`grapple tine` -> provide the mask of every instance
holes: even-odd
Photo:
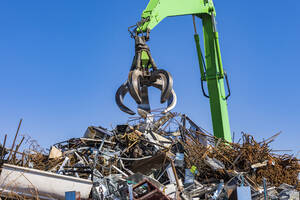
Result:
[[[138,109],[145,111],[142,113],[150,113],[150,109],[151,111],[150,107],[148,93],[148,87],[144,85],[141,90],[142,103],[138,105]],[[142,112],[137,112],[140,113]]]
[[[168,98],[167,107],[162,113],[166,113],[173,109],[176,106],[177,102],[177,97],[175,92],[172,88],[171,91],[171,92]],[[155,83],[152,84],[152,86],[161,90],[163,89],[163,81],[158,79]]]
[[[142,102],[142,100],[140,94],[140,80],[142,79],[142,75],[143,75],[142,71],[136,69],[132,71],[130,71],[128,78],[127,86],[132,97],[136,102],[137,104],[141,104]]]
[[[175,91],[172,89],[170,97],[169,97],[167,105],[168,105],[167,108],[162,112],[165,113],[166,113],[173,109],[176,105],[177,103],[177,97]]]
[[[161,98],[161,103],[163,103],[167,101],[172,92],[173,86],[173,79],[170,73],[162,69],[157,69],[159,70],[155,70],[152,75],[153,78],[158,78],[162,81]]]
[[[117,91],[115,96],[115,100],[118,106],[122,111],[127,113],[131,115],[133,115],[137,114],[123,104],[124,98],[125,96],[128,92],[127,81],[119,87]]]

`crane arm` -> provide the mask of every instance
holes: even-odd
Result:
[[[228,91],[230,92],[227,77],[223,70],[222,62],[219,43],[218,34],[215,21],[215,8],[212,0],[151,0],[142,14],[142,20],[138,25],[137,32],[145,32],[149,33],[152,29],[166,17],[185,15],[193,15],[202,19],[205,56],[202,54],[199,41],[199,37],[197,33],[195,33],[195,39],[198,56],[201,75],[202,90],[204,94],[204,96],[208,97],[210,101],[211,113],[214,135],[219,138],[222,138],[231,143],[231,135],[227,105],[227,99],[229,95],[225,95],[224,78],[225,78],[228,87]],[[209,95],[205,94],[203,86],[203,81],[206,81]]]
[[[213,2],[212,0],[150,0],[146,8],[142,13],[142,17],[146,22],[142,24],[140,32],[146,32],[147,30],[151,30],[160,22],[165,18],[167,17],[185,15],[193,15],[209,14],[209,16],[212,12],[215,16],[215,11],[214,7]]]

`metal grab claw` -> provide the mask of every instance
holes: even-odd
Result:
[[[160,80],[160,85],[159,89],[161,90],[161,98],[160,103],[165,103],[168,99],[170,95],[173,88],[173,81],[172,77],[169,72],[166,71],[161,69],[152,71],[153,72],[148,72],[151,74],[144,74],[146,73],[140,70],[136,69],[132,71],[130,71],[128,79],[128,85],[129,91],[131,95],[138,105],[142,103],[141,92],[141,87],[146,86],[151,87],[149,86],[154,86],[154,84],[158,81],[156,80]]]
[[[162,69],[158,69],[150,53],[149,47],[146,45],[144,37],[135,36],[135,55],[131,69],[128,76],[128,80],[123,84],[119,88],[116,93],[115,99],[117,104],[122,111],[132,115],[136,113],[123,104],[125,95],[129,92],[131,96],[135,101],[138,105],[138,109],[143,111],[150,114],[150,108],[148,94],[148,87],[152,86],[161,90],[161,95],[160,102],[163,103],[167,102],[167,108],[162,112],[164,113],[168,112],[175,107],[177,100],[176,94],[173,89],[173,79],[170,73]],[[144,55],[141,54],[146,54],[146,60]]]

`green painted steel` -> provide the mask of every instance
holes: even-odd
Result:
[[[206,79],[210,98],[210,103],[212,119],[213,125],[214,135],[219,138],[223,138],[229,142],[231,142],[231,134],[228,113],[225,90],[224,85],[224,78],[223,69],[220,52],[219,44],[217,34],[214,34],[214,26],[210,15],[203,15],[202,18],[204,38],[205,55],[206,67]]]
[[[147,53],[148,52],[142,51],[141,58],[142,63],[142,67],[146,68],[147,67],[152,68],[150,67],[153,67],[148,65],[149,61],[149,57]]]
[[[200,42],[199,35],[197,34],[194,35],[196,45],[197,53],[198,57],[199,65],[201,76],[201,81],[206,81],[205,71],[204,66],[203,59],[202,61],[203,56],[200,45]]]
[[[207,81],[208,90],[210,102],[211,112],[214,135],[219,138],[223,138],[229,142],[231,142],[231,134],[228,113],[224,83],[224,74],[221,57],[219,41],[214,19],[215,15],[216,15],[214,5],[212,0],[151,0],[142,14],[142,19],[148,19],[141,27],[139,31],[144,32],[152,30],[156,25],[166,17],[184,15],[194,15],[199,17],[202,19],[204,39],[205,63],[202,59],[202,54],[199,41],[199,37],[196,33],[195,35],[196,48],[197,50],[202,81]]]
[[[166,17],[183,15],[200,14],[209,14],[214,11],[214,6],[212,0],[150,0],[146,8],[143,12],[141,17],[145,19],[149,18],[149,21],[145,23],[142,27],[142,31],[144,32],[148,29],[152,30],[156,25]]]

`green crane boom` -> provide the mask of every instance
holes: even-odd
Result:
[[[227,77],[223,70],[222,62],[219,44],[218,34],[215,21],[215,8],[212,0],[151,0],[142,14],[142,23],[139,30],[141,32],[149,32],[161,21],[165,18],[170,16],[191,15],[196,16],[202,19],[204,39],[204,46],[205,56],[202,54],[199,41],[199,37],[197,33],[194,34],[198,56],[201,75],[202,90],[205,96],[209,97],[214,135],[219,138],[223,138],[229,142],[231,142],[231,135],[227,105],[227,99],[230,93],[226,97],[224,85],[224,79],[225,79],[228,87]],[[209,96],[205,94],[203,86],[203,81],[207,82]]]

